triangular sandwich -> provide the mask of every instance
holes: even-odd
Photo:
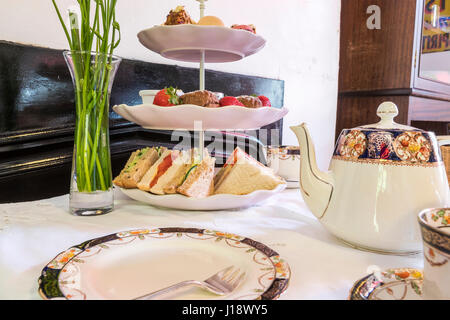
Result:
[[[202,160],[193,161],[193,162],[181,181],[181,185],[177,188],[177,192],[189,197],[200,198],[204,198],[209,196],[214,193],[214,173],[215,163],[216,159],[209,156],[206,148]]]
[[[132,153],[125,166],[117,177],[113,181],[114,184],[120,187],[125,188],[137,188],[137,185],[148,170],[158,159],[160,155],[166,148],[162,147],[149,147],[142,149],[138,150]]]
[[[183,168],[178,171],[178,175],[176,175],[163,187],[165,194],[173,194],[177,193],[177,188],[185,181],[185,177],[200,163],[200,154],[198,148],[194,148],[188,151],[189,157],[188,161],[185,161]],[[205,147],[204,152],[205,157],[209,156],[207,149]]]
[[[164,172],[160,172],[156,177],[151,184],[154,184],[149,191],[152,193],[162,195],[168,193],[166,190],[167,185],[177,177],[182,176],[186,171],[191,162],[191,158],[189,152],[183,151],[174,150],[172,153],[172,162],[170,166]],[[164,165],[162,165],[164,171]]]
[[[189,153],[177,150],[166,150],[154,164],[145,174],[141,181],[138,184],[138,188],[142,190],[161,195],[165,194],[164,188],[174,177],[179,176],[184,169],[190,162],[190,158]]]
[[[274,174],[273,170],[265,166],[237,147],[229,157],[224,165],[217,174],[214,179],[215,194],[226,194],[245,195],[257,190],[272,190],[281,184],[285,184],[285,181],[280,177]]]

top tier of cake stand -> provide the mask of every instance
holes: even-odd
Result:
[[[259,35],[243,30],[234,29],[220,26],[210,26],[190,25],[167,26],[156,26],[139,32],[138,37],[139,41],[148,49],[159,54],[164,57],[169,59],[188,62],[202,62],[202,51],[205,54],[204,63],[221,63],[237,61],[256,53],[262,49],[266,44],[266,40]]]

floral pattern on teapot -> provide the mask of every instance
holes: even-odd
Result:
[[[345,158],[352,158],[356,159],[360,157],[365,151],[367,147],[367,139],[365,135],[361,131],[357,130],[352,130],[347,134],[346,134],[340,142],[338,148],[339,154]]]
[[[333,157],[335,159],[360,162],[383,164],[404,165],[416,165],[433,166],[440,162],[439,158],[433,148],[430,137],[427,132],[418,131],[388,130],[365,129],[355,128],[356,129],[343,130],[338,140]]]

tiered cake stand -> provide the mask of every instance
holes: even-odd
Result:
[[[238,30],[227,27],[218,26],[186,25],[171,26],[159,25],[139,32],[138,39],[148,49],[166,58],[179,61],[200,63],[199,90],[205,90],[205,63],[221,63],[237,61],[256,53],[265,46],[266,41],[263,37],[244,30]],[[253,109],[237,106],[229,106],[217,108],[209,108],[193,105],[179,105],[171,107],[161,107],[153,104],[146,103],[136,106],[118,105],[113,107],[114,111],[126,119],[147,129],[166,130],[191,130],[198,134],[199,148],[204,149],[204,132],[220,130],[254,130],[279,120],[289,112],[286,108],[265,107]],[[258,196],[251,201],[244,198],[252,199],[251,195],[243,196],[233,196],[243,199],[238,203],[232,201],[215,209],[211,198],[226,195],[217,195],[209,197],[205,206],[201,205],[202,199],[185,199],[180,201],[195,203],[198,205],[181,206],[188,210],[216,210],[239,206],[261,200],[269,195],[265,189],[264,197]],[[134,199],[157,205],[172,207],[173,200],[161,203],[161,199],[172,197],[185,197],[180,195],[156,196],[149,194],[144,195],[139,193],[140,190],[122,190]],[[195,0],[200,2],[200,17],[203,17],[205,8],[204,0]],[[279,192],[283,188],[278,188],[273,192]],[[227,199],[221,199],[220,203],[225,203]],[[176,209],[182,209],[178,205]]]

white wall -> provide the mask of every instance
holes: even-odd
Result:
[[[254,24],[258,33],[267,39],[267,45],[262,51],[241,61],[224,64],[207,64],[207,69],[280,79],[285,80],[285,105],[290,111],[285,120],[283,143],[297,145],[297,140],[288,126],[304,122],[308,123],[316,148],[319,166],[323,169],[327,168],[333,150],[336,113],[339,50],[340,0],[208,0],[206,14],[219,16],[228,26],[235,23]],[[67,48],[66,40],[50,0],[0,0],[0,39],[17,42],[60,49]],[[193,67],[198,65],[168,60],[144,48],[137,40],[136,34],[141,30],[164,22],[166,14],[177,5],[184,5],[194,19],[199,19],[198,1],[190,0],[118,0],[117,19],[121,25],[122,41],[116,52],[119,56],[158,63],[171,64]],[[62,12],[77,2],[74,0],[56,0]]]

